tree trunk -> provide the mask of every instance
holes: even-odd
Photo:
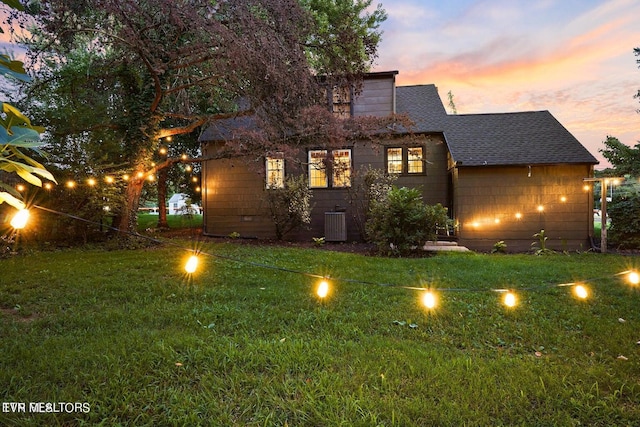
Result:
[[[158,181],[157,185],[158,193],[158,209],[159,215],[158,219],[157,228],[169,228],[167,220],[167,209],[166,205],[167,187],[167,179],[168,173],[167,168],[159,169],[158,176]]]
[[[123,235],[137,232],[137,213],[141,194],[144,183],[144,178],[132,177],[125,190],[125,199],[120,215],[115,217],[114,220],[113,227],[117,228],[120,235]]]

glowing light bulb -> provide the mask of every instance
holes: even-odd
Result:
[[[640,282],[640,276],[637,271],[632,271],[628,274],[627,278],[629,282],[633,285],[638,285]]]
[[[153,182],[155,180],[155,176],[153,175],[148,175],[147,178],[148,181]]]
[[[182,154],[181,157],[182,160],[187,160],[188,158],[187,154]]]
[[[26,209],[20,209],[14,216],[10,222],[10,224],[13,228],[18,229],[23,229],[26,225],[30,215],[28,210]]]
[[[186,172],[190,172],[192,171],[192,167],[189,165],[188,164],[185,168]]]
[[[16,187],[17,191],[22,192],[27,188],[24,185],[20,184],[19,183]]]
[[[574,293],[576,296],[577,297],[581,299],[586,299],[588,296],[588,290],[582,285],[576,285],[574,288]]]
[[[326,298],[329,292],[329,286],[328,281],[325,280],[321,281],[317,288],[316,293],[318,297],[323,299]]]
[[[76,183],[74,181],[70,180],[69,182],[68,180],[66,184],[67,188],[72,189],[76,186]]]
[[[127,174],[124,174],[122,178],[123,178],[124,181],[128,181],[130,178],[131,177]]]
[[[542,205],[538,205],[537,207],[537,211],[542,213],[544,210],[544,206]]]
[[[185,270],[188,274],[192,274],[196,271],[198,264],[198,257],[195,255],[191,255],[193,256],[190,256],[185,266]]]
[[[517,219],[521,219],[522,217],[522,213],[518,212],[515,214],[515,218]]]
[[[94,186],[96,184],[96,180],[94,178],[90,178],[87,180],[87,184],[90,186]]]
[[[584,185],[583,188],[584,191],[588,191],[592,188],[588,185]]]
[[[195,189],[196,192],[201,192],[201,187],[199,186],[198,185]]]
[[[51,190],[53,187],[53,185],[52,184],[47,182],[47,183],[44,184],[44,188],[47,190]]]
[[[505,306],[510,307],[515,307],[517,303],[517,299],[515,294],[512,292],[508,292],[504,295],[503,300],[503,302]]]
[[[114,182],[114,178],[111,176],[106,176],[105,178],[105,182],[110,184]]]
[[[495,224],[499,224],[500,223],[500,219],[499,218],[495,218],[494,221]]]
[[[142,178],[144,177],[144,173],[142,172],[138,172],[137,175],[138,178]]]
[[[192,180],[192,182],[196,183],[198,182],[198,178],[197,177],[193,177]]]
[[[567,201],[567,197],[565,196],[561,196],[560,199],[561,202],[564,203]]]
[[[162,155],[166,155],[167,153],[167,149],[165,147],[161,147],[159,150],[159,153]]]
[[[434,293],[430,291],[426,291],[423,295],[422,298],[422,302],[424,306],[428,309],[434,309],[437,304],[437,299]]]

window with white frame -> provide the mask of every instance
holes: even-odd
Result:
[[[423,155],[424,151],[423,147],[408,147],[407,150],[407,173],[412,174],[419,174],[424,172],[424,159]]]
[[[387,148],[387,174],[398,174],[402,173],[403,169],[402,164],[403,166],[402,157],[402,148],[398,147],[394,147],[390,148]]]
[[[416,147],[388,147],[386,150],[386,155],[387,173],[392,174],[422,174],[425,172],[424,163],[424,147],[420,146]]]
[[[350,187],[351,183],[351,149],[342,149],[332,151],[333,156],[332,173],[332,181],[333,187]]]
[[[309,151],[309,188],[342,188],[351,186],[351,149],[331,150],[331,162],[327,162],[328,150],[313,150]]]
[[[285,173],[284,164],[285,166],[284,158],[280,155],[276,157],[266,157],[266,189],[284,188],[284,177]]]
[[[326,164],[327,150],[311,150],[309,153],[309,159],[308,163],[309,171],[309,188],[328,188],[328,182],[326,170]]]

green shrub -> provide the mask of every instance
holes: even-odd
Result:
[[[276,236],[279,241],[288,233],[309,224],[311,220],[311,206],[310,202],[312,193],[304,176],[298,177],[291,177],[286,180],[284,188],[269,188],[266,192],[266,201],[275,227]]]
[[[377,245],[379,252],[397,256],[406,254],[417,248],[421,247],[426,241],[435,237],[437,224],[446,224],[447,220],[446,208],[439,204],[432,206],[423,204],[421,193],[416,189],[402,188],[393,187],[383,199],[372,201],[369,219],[366,224],[366,229],[369,240]]]
[[[608,216],[611,220],[611,225],[609,231],[609,237],[611,242],[622,248],[630,249],[633,248],[640,248],[640,196],[638,190],[633,186],[626,186],[620,188],[608,208]]]

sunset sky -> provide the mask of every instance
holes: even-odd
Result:
[[[640,100],[632,98],[640,88],[640,70],[632,49],[640,46],[640,0],[528,0],[380,0],[389,17],[382,25],[383,37],[374,71],[398,70],[397,85],[435,84],[446,106],[448,91],[453,93],[458,114],[548,110],[602,162],[597,169],[609,166],[599,152],[607,135],[611,135],[632,146],[640,142]]]

